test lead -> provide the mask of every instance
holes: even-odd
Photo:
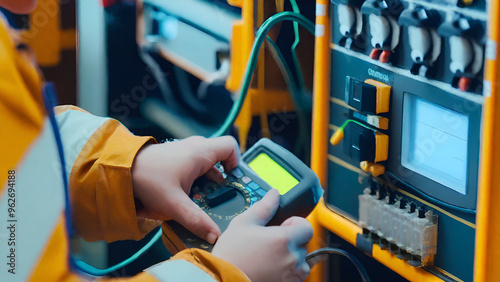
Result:
[[[338,145],[341,142],[344,137],[344,130],[349,123],[352,122],[361,126],[365,128],[370,130],[375,131],[374,129],[358,121],[351,119],[347,119],[338,129],[332,136],[330,140],[330,143],[334,146]]]

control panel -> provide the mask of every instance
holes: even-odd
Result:
[[[488,18],[485,1],[359,0],[332,0],[330,4],[330,104],[327,176],[328,187],[324,201],[331,211],[355,223],[363,231],[356,237],[356,246],[371,256],[374,245],[412,267],[421,269],[446,280],[471,281],[473,276],[475,229],[480,143],[486,33]]]

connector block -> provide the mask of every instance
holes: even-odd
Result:
[[[437,230],[438,216],[433,214],[432,210],[425,212],[423,207],[416,209],[415,204],[407,204],[404,199],[393,200],[391,201],[389,196],[377,194],[373,195],[370,189],[366,188],[363,194],[359,195],[359,226],[380,238],[387,241],[390,245],[399,248],[398,253],[406,253],[401,258],[410,260],[409,263],[413,266],[425,266],[432,265],[434,257],[437,251]]]

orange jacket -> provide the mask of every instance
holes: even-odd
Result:
[[[65,209],[64,192],[59,156],[53,131],[45,110],[41,93],[42,82],[37,68],[31,62],[28,54],[18,47],[17,35],[7,25],[0,15],[0,231],[0,281],[19,281],[23,280],[42,281],[78,280],[89,278],[70,268],[68,263],[69,243],[64,213]],[[112,241],[129,239],[140,240],[159,223],[136,216],[131,177],[131,166],[137,152],[144,144],[154,142],[153,137],[136,137],[116,120],[94,116],[76,107],[62,106],[55,109],[57,123],[61,136],[69,185],[73,225],[80,236],[89,241],[101,240]],[[229,263],[201,250],[188,249],[130,279],[145,281],[244,281],[249,280],[245,274]]]

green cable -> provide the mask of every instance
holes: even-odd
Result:
[[[352,122],[372,131],[376,132],[376,130],[362,123],[355,120],[349,119],[347,119],[335,132],[330,139],[330,143],[334,146],[338,145],[344,137],[344,130],[347,125],[351,122]]]
[[[226,119],[222,125],[211,137],[218,137],[224,135],[232,125],[242,107],[243,103],[248,91],[253,73],[255,69],[259,51],[264,40],[271,27],[281,21],[290,20],[297,22],[314,35],[314,24],[305,17],[299,14],[292,12],[282,12],[272,16],[266,20],[257,32],[255,40],[251,50],[245,75],[244,75],[239,97],[237,101],[235,101]]]
[[[150,248],[156,241],[160,239],[162,235],[162,231],[161,226],[158,231],[148,243],[144,245],[141,249],[128,258],[117,264],[105,269],[100,269],[90,265],[80,260],[74,260],[75,264],[79,269],[88,274],[94,276],[104,276],[121,268],[129,264],[134,261]]]
[[[297,22],[293,22],[294,31],[294,35],[295,39],[291,47],[291,51],[292,59],[295,65],[296,72],[298,81],[299,89],[303,90],[304,88],[304,84],[305,84],[301,66],[298,58],[296,52],[296,48],[298,45],[300,41],[299,26]],[[295,0],[290,0],[290,3],[292,7],[293,12],[300,14],[300,10]]]
[[[74,262],[79,269],[87,274],[94,276],[104,276],[117,270],[133,262],[144,253],[160,239],[162,235],[162,231],[161,226],[158,231],[148,243],[144,245],[141,249],[128,258],[117,264],[105,269],[100,269],[90,265],[80,260],[75,259]]]
[[[376,130],[358,121],[352,119],[348,119],[338,128],[343,131],[347,125],[351,122],[355,123],[367,129],[374,131],[376,131]]]

